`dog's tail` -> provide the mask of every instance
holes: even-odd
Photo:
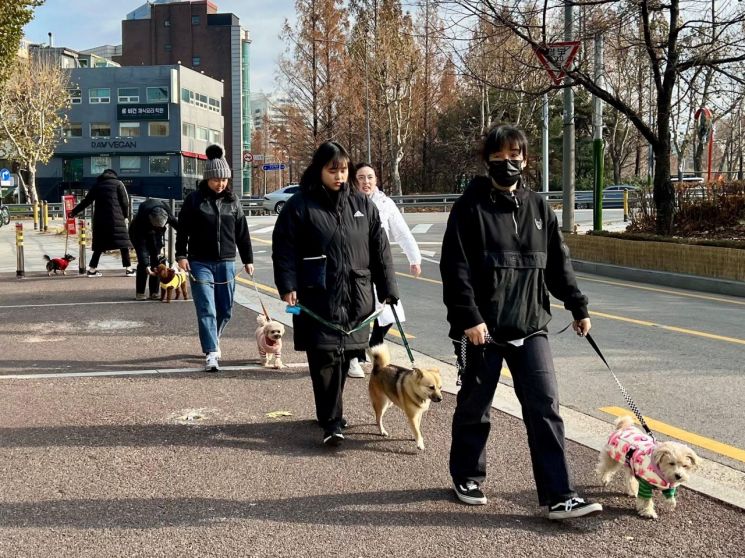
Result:
[[[614,423],[615,430],[622,430],[633,425],[634,423],[633,418],[627,414],[616,419]]]
[[[388,347],[384,342],[369,349],[369,354],[371,355],[373,364],[373,375],[378,370],[382,369],[390,364],[390,353]]]
[[[47,255],[46,254],[43,256],[44,260],[49,261],[51,261],[51,258]]]
[[[257,316],[257,324],[258,322],[259,326],[263,326],[267,323],[267,319],[265,315],[263,313],[259,313]]]

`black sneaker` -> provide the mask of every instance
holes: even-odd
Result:
[[[87,277],[101,277],[102,275],[102,273],[96,270],[88,270],[87,273]]]
[[[586,501],[582,498],[578,497],[574,497],[565,501],[556,503],[549,506],[548,518],[552,520],[560,520],[580,517],[599,514],[603,509],[601,504]]]
[[[483,505],[487,503],[487,498],[481,490],[478,482],[471,480],[463,482],[453,482],[453,487],[458,499],[467,504],[472,505]]]
[[[131,276],[135,276],[136,274],[136,270],[133,268],[126,268],[125,271],[125,276],[129,277]]]
[[[338,446],[344,439],[344,437],[340,430],[341,429],[336,429],[332,431],[327,431],[324,433],[323,444],[329,446]]]

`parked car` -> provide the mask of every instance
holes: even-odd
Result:
[[[265,210],[279,214],[287,200],[300,190],[299,184],[290,184],[290,185],[265,195],[262,201],[262,206]]]
[[[629,191],[629,204],[632,205],[637,201],[640,196],[640,189],[635,186],[627,184],[622,184],[618,185],[613,185],[606,187],[603,191],[603,209],[623,208],[624,191]],[[575,192],[575,209],[591,209],[594,204],[594,192],[590,190],[578,191]]]

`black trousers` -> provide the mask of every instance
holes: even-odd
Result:
[[[320,350],[306,350],[313,388],[316,410],[316,415],[319,423],[327,432],[341,427],[343,412],[343,392],[351,357],[355,355],[347,352]]]
[[[564,447],[564,425],[559,413],[558,389],[547,336],[535,335],[526,339],[522,347],[506,347],[494,345],[468,346],[466,369],[463,375],[453,420],[450,465],[451,476],[457,482],[472,480],[482,483],[486,476],[486,445],[490,430],[490,410],[503,363],[506,361],[512,375],[515,392],[521,406],[528,439],[533,471],[540,505],[548,505],[577,496],[570,482]]]
[[[157,267],[164,242],[162,235],[158,236],[151,235],[143,239],[133,242],[134,248],[137,255],[136,282],[136,294],[145,294],[146,283],[148,285],[150,294],[159,293],[159,277],[148,275],[148,267]]]
[[[122,265],[126,268],[130,267],[131,263],[129,248],[121,248],[120,250],[122,261]],[[89,268],[97,268],[102,252],[100,251],[93,251],[89,264]]]

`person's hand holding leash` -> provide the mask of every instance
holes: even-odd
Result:
[[[485,323],[481,323],[471,328],[467,329],[464,333],[468,339],[471,344],[476,345],[482,345],[486,343],[486,335],[488,331]]]
[[[188,272],[190,272],[190,267],[188,259],[184,258],[179,260],[178,261],[178,265],[181,270]]]
[[[586,318],[579,320],[575,320],[572,324],[572,326],[577,335],[583,337],[590,331],[591,327],[591,322],[590,318]]]
[[[296,291],[292,291],[282,296],[282,300],[291,306],[295,306],[297,303],[297,295]]]
[[[391,306],[395,306],[398,302],[399,299],[393,296],[389,296],[385,299],[385,303],[391,305]]]

